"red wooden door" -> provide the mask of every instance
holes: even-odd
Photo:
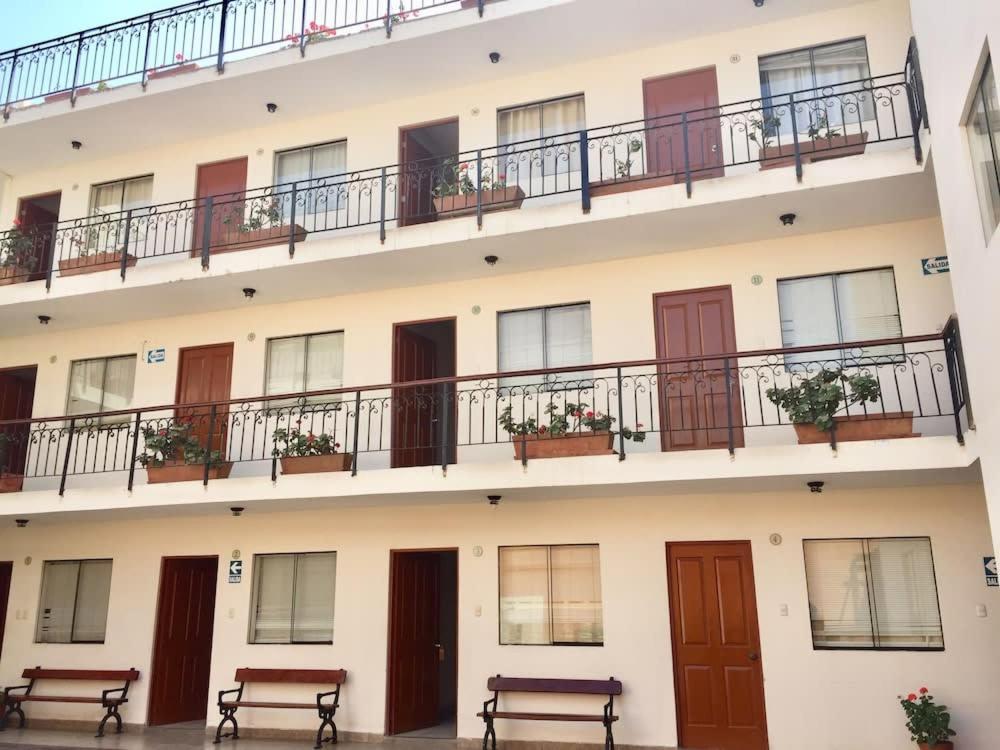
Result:
[[[398,734],[437,725],[440,689],[440,562],[436,552],[393,552],[391,561],[388,699],[387,733]]]
[[[149,725],[159,725],[206,719],[207,714],[214,620],[218,558],[163,558],[150,686]]]
[[[758,624],[750,542],[668,543],[667,551],[671,624],[679,737],[678,745],[686,748],[720,750],[765,750],[768,746]]]
[[[195,221],[195,232],[192,244],[192,256],[200,255],[204,243],[205,199],[211,196],[214,202],[211,225],[211,244],[214,251],[215,246],[235,242],[238,226],[244,222],[247,178],[248,157],[236,159],[198,166],[196,187],[197,207]]]
[[[228,343],[180,349],[176,404],[198,404],[230,400],[233,353],[233,343]],[[207,448],[211,416],[210,407],[193,407],[189,409],[178,408],[176,415],[177,420],[190,420],[193,426],[192,434],[197,437],[201,446]],[[218,450],[224,457],[228,422],[228,407],[218,405],[212,431],[211,450]]]
[[[685,152],[682,113],[687,113],[687,146],[688,160],[693,180],[723,176],[723,153],[718,106],[719,100],[715,67],[647,80],[643,81],[644,103],[647,132],[646,153],[649,173],[674,176],[676,182],[685,181]]]
[[[727,384],[724,359],[699,359],[694,361],[661,366],[658,373],[661,443],[665,451],[728,447]],[[653,298],[658,359],[696,357],[736,351],[735,327],[731,289],[726,287],[658,294]],[[730,360],[729,401],[735,447],[743,447],[742,417],[737,360]]]
[[[8,561],[6,562],[0,562],[0,655],[2,657],[5,626],[12,573],[13,563]]]
[[[37,366],[0,370],[0,420],[29,420],[32,413]],[[28,422],[18,425],[8,425],[0,427],[0,474],[23,475],[26,463],[30,426]]]

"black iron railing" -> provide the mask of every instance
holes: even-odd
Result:
[[[311,237],[337,232],[378,231],[383,242],[389,229],[459,216],[474,216],[481,227],[487,213],[518,208],[525,201],[579,194],[583,211],[589,211],[594,196],[669,184],[685,184],[689,197],[697,181],[729,175],[746,175],[780,166],[794,166],[800,179],[805,164],[911,142],[919,162],[922,95],[913,89],[920,81],[911,71],[777,96],[568,133],[544,139],[493,146],[444,157],[356,171],[333,177],[270,186],[196,200],[188,200],[0,232],[0,284],[44,279],[49,286],[54,276],[113,269],[124,278],[132,265],[170,258],[198,257],[206,269],[216,252],[286,244],[290,255]]]
[[[953,435],[962,443],[969,415],[957,325],[953,318],[941,334],[829,346],[592,365],[585,370],[564,368],[449,378],[210,403],[152,406],[119,412],[0,422],[0,485],[8,489],[88,486],[87,476],[108,475],[131,488],[165,466],[207,483],[211,477],[270,474],[277,481],[282,456],[300,433],[303,452],[337,451],[345,469],[355,473],[369,469],[461,463],[513,460],[515,450],[527,464],[531,443],[564,428],[570,436],[598,436],[599,451],[623,459],[635,453],[696,449],[721,449],[737,455],[743,447],[790,444],[800,439],[772,390],[800,385],[829,371],[845,397],[863,386],[849,379],[863,375],[876,398],[840,408],[829,432],[807,431],[806,439],[838,445],[838,436],[859,424],[891,427],[889,436]]]
[[[139,82],[144,86],[150,79],[169,76],[210,65],[222,72],[225,62],[285,48],[298,48],[304,56],[307,47],[355,32],[378,28],[391,36],[394,26],[437,12],[477,6],[482,16],[484,0],[196,0],[177,6],[0,53],[0,103],[6,120],[16,104],[67,98],[74,103],[82,95],[97,93],[113,86]]]

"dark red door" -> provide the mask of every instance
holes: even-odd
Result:
[[[28,420],[32,415],[37,366],[0,370],[0,421],[9,420]],[[24,475],[29,441],[30,423],[26,422],[22,424],[0,426],[0,474]]]
[[[434,221],[437,217],[433,201],[435,189],[444,182],[453,182],[456,176],[455,166],[459,148],[458,119],[443,121],[400,129],[400,179],[402,183],[399,189],[399,225],[403,226]]]
[[[436,552],[394,552],[391,561],[389,656],[387,730],[388,734],[398,734],[437,725],[440,687],[440,558]]]
[[[750,542],[668,543],[667,549],[670,607],[679,738],[678,745],[686,748],[720,750],[765,750],[768,746],[758,624]]]
[[[214,557],[202,558],[163,558],[150,687],[149,725],[159,725],[206,719],[207,713],[214,619],[218,559]]]
[[[233,342],[222,344],[194,347],[181,349],[179,359],[176,404],[200,404],[230,400],[233,353]],[[211,408],[203,406],[177,410],[176,418],[180,420],[190,420],[193,425],[192,434],[198,438],[202,447],[207,447],[207,439],[210,430]],[[219,450],[224,456],[228,422],[228,406],[217,406],[212,435],[212,450]]]
[[[658,373],[661,442],[664,450],[683,450],[727,447],[729,440],[725,359],[696,359],[692,361],[661,366]],[[658,294],[654,298],[655,325],[658,359],[699,357],[736,351],[735,327],[731,289],[726,287]],[[742,416],[737,361],[730,361],[729,402],[735,448],[743,446]]]
[[[13,563],[8,561],[6,562],[0,562],[0,655],[2,657],[5,626],[12,573]]]
[[[652,173],[674,176],[676,182],[685,181],[685,158],[683,113],[687,113],[687,146],[688,162],[693,180],[722,176],[723,155],[718,105],[719,101],[716,72],[714,67],[700,70],[646,80],[643,84],[645,114],[647,131],[647,154],[648,170]]]
[[[32,271],[29,280],[42,279],[51,267],[53,250],[52,245],[57,226],[61,201],[61,192],[19,199],[17,214],[21,233],[31,238],[31,249],[21,261],[26,263],[26,270]]]
[[[247,180],[248,157],[198,166],[196,194],[198,207],[196,211],[195,230],[192,247],[192,256],[200,255],[204,242],[204,230],[205,212],[203,208],[206,198],[213,197],[213,204],[211,230],[211,243],[213,253],[217,246],[224,246],[236,242],[239,225],[243,223],[245,214],[245,199]]]

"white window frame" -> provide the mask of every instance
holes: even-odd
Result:
[[[125,191],[129,183],[147,180],[150,182],[151,190],[151,196],[150,205],[152,205],[152,188],[154,177],[153,173],[125,178],[105,181],[100,183],[95,183],[91,185],[89,201],[89,215],[93,217],[108,215],[98,211],[98,207],[96,206],[97,194],[100,189],[120,185],[121,189],[117,213],[122,213],[126,210],[124,206]],[[142,206],[132,210],[142,210],[150,206]]]
[[[347,139],[343,138],[274,151],[273,164],[273,183],[280,189],[291,190],[291,185],[295,185],[297,190],[307,190],[303,213],[308,216],[341,210],[343,200],[339,186],[347,182]],[[342,145],[343,149],[345,170],[341,173],[319,177],[315,177],[315,150],[319,148]],[[278,172],[281,156],[309,152],[309,177],[305,180],[298,180],[293,183],[280,181]],[[336,199],[331,202],[328,198],[324,207],[317,211],[314,191],[308,190],[316,180],[326,180],[329,190],[336,190]],[[279,196],[278,199],[282,206],[288,205]],[[296,209],[297,216],[301,216],[298,205]],[[286,218],[290,218],[290,209],[288,209]]]
[[[974,135],[969,132],[974,126],[977,104],[981,104],[987,130],[985,137],[989,143],[992,156],[993,170],[992,189],[1000,196],[1000,134],[1000,110],[995,114],[999,121],[994,123],[991,119],[991,113],[987,103],[987,77],[992,74],[994,87],[1000,86],[997,67],[993,63],[991,55],[987,55],[984,65],[977,78],[968,114],[964,121],[970,146],[970,157],[974,172],[987,163],[980,165],[975,162],[975,155],[972,149]],[[1000,200],[995,206],[990,196],[984,194],[983,188],[976,178],[976,191],[985,238],[988,244],[995,235],[1000,225]],[[1000,100],[1000,92],[994,91],[993,96]]]
[[[39,603],[34,638],[34,643],[39,644],[105,644],[107,634],[107,620],[109,612],[110,598],[110,586],[113,579],[113,558],[89,558],[87,559],[53,560],[44,560],[42,566],[42,576],[39,593]],[[81,570],[84,565],[98,563],[112,565],[109,574],[109,598],[103,603],[105,623],[104,633],[99,640],[77,639],[74,636],[76,616],[80,604],[79,597],[80,593],[79,584]],[[54,565],[77,565],[77,583],[72,602],[73,618],[69,630],[69,640],[45,640],[41,638],[43,631],[43,623],[47,610],[44,599],[46,572]]]
[[[937,579],[931,538],[926,536],[906,536],[898,537],[815,538],[803,540],[803,569],[806,576],[807,598],[810,632],[814,650],[819,651],[945,651],[945,646],[940,601],[940,589]],[[873,601],[878,585],[872,572],[869,547],[870,543],[885,541],[926,541],[931,563],[931,577],[937,602],[938,622],[940,630],[940,644],[922,646],[910,645],[900,646],[880,644],[877,609]],[[862,549],[866,580],[866,587],[871,615],[872,646],[847,642],[843,645],[817,644],[817,636],[813,624],[811,598],[808,592],[808,583],[809,575],[806,560],[806,548],[808,544],[855,542],[859,543]]]
[[[255,554],[253,558],[253,572],[248,635],[247,642],[251,645],[332,645],[334,636],[336,613],[336,581],[338,570],[338,553],[332,549],[327,551],[265,553]],[[298,558],[312,555],[328,555],[333,557],[334,576],[330,584],[331,607],[330,638],[322,640],[294,640],[295,619],[295,583],[298,572]],[[292,559],[291,606],[289,616],[289,639],[285,641],[259,641],[254,638],[257,625],[257,615],[259,608],[259,583],[261,567],[258,563],[263,559],[285,557]]]
[[[286,395],[293,396],[297,393],[307,392],[309,375],[308,367],[309,355],[309,339],[320,336],[337,335],[341,336],[342,364],[346,354],[344,347],[345,339],[344,330],[334,330],[272,337],[267,339],[266,344],[264,375],[264,393],[268,396],[277,396]],[[272,341],[287,341],[293,339],[303,339],[304,343],[303,352],[303,390],[284,393],[272,392],[269,376],[272,352],[271,351]],[[326,396],[318,396],[308,401],[313,402],[341,401],[341,395],[334,394]],[[341,388],[343,385],[343,370],[341,370],[340,377]],[[280,401],[270,400],[270,404],[277,405]]]
[[[553,146],[578,143],[577,131],[573,130],[545,136],[544,108],[548,105],[577,100],[581,101],[582,119],[579,130],[586,129],[586,101],[584,92],[580,92],[521,104],[499,108],[496,115],[497,149],[497,158],[501,160],[496,169],[497,177],[507,177],[507,156],[539,149],[540,153],[540,160],[544,166],[546,142],[550,139]],[[501,123],[504,115],[515,111],[536,108],[539,108],[539,130],[537,139],[533,137],[505,142],[502,137]],[[571,146],[567,146],[567,156],[570,162],[568,167],[560,169],[558,156],[553,156],[557,164],[551,174],[544,173],[544,167],[533,168],[523,175],[520,169],[516,170],[518,178],[513,184],[540,178],[558,179],[562,176],[576,174],[581,171],[581,159],[588,155],[577,153]]]
[[[136,354],[124,354],[120,355],[111,355],[71,360],[67,387],[66,406],[65,413],[70,417],[76,416],[70,414],[70,407],[72,396],[73,370],[78,365],[85,365],[92,362],[102,361],[104,365],[101,387],[101,403],[97,413],[102,414],[106,411],[105,406],[108,365],[111,360],[126,359],[132,359],[136,365],[133,369],[133,376],[132,393],[130,397],[130,404],[134,401],[135,391],[135,381],[134,376],[137,372],[138,358]],[[117,415],[119,416],[106,417],[102,416],[99,420],[100,424],[113,424],[130,420],[129,415]]]
[[[541,333],[542,349],[542,365],[540,369],[550,368],[548,345],[548,324],[547,319],[549,311],[577,307],[586,307],[591,326],[591,348],[586,365],[581,363],[581,368],[593,364],[592,308],[590,300],[584,301],[498,311],[496,322],[497,350],[497,370],[502,373],[501,356],[503,342],[501,338],[501,320],[503,315],[531,312],[542,312],[542,329]],[[558,390],[569,384],[572,389],[581,388],[592,388],[593,371],[589,369],[542,376],[525,376],[532,380],[544,376],[546,383],[539,389],[548,390]],[[519,377],[500,377],[498,387],[505,388],[535,384],[523,382]],[[566,380],[572,381],[567,384]]]

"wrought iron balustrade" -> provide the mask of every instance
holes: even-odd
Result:
[[[485,213],[519,208],[525,201],[558,201],[579,193],[582,211],[589,211],[593,196],[671,184],[685,184],[689,196],[699,180],[735,175],[749,176],[776,166],[794,165],[800,178],[805,164],[911,142],[919,162],[922,95],[913,89],[920,79],[909,72],[615,125],[469,151],[449,156],[350,172],[337,176],[284,184],[17,229],[0,233],[0,284],[43,279],[51,286],[53,277],[114,268],[124,279],[130,267],[170,259],[197,257],[207,269],[214,253],[286,244],[290,255],[311,237],[348,232],[377,231],[383,242],[390,228],[470,215],[482,226]]]
[[[718,448],[738,456],[741,448],[795,443],[797,437],[787,413],[769,396],[769,389],[798,385],[824,371],[870,376],[879,387],[876,400],[839,408],[838,416],[854,420],[912,419],[912,435],[953,435],[961,442],[970,417],[957,323],[952,319],[941,334],[820,347],[714,354],[706,357],[665,359],[460,377],[190,405],[152,406],[112,413],[0,422],[0,487],[34,489],[100,484],[99,474],[130,487],[146,481],[145,466],[171,465],[195,468],[193,476],[207,482],[223,467],[235,477],[266,474],[278,480],[280,459],[287,445],[283,431],[300,431],[306,452],[326,441],[347,457],[346,466],[354,473],[381,468],[511,461],[516,443],[557,428],[565,417],[569,434],[589,434],[588,413],[608,434],[608,455],[612,445],[620,461],[633,454]],[[531,424],[527,436],[505,430],[505,411],[513,423]],[[844,422],[838,420],[823,438],[835,447]]]

